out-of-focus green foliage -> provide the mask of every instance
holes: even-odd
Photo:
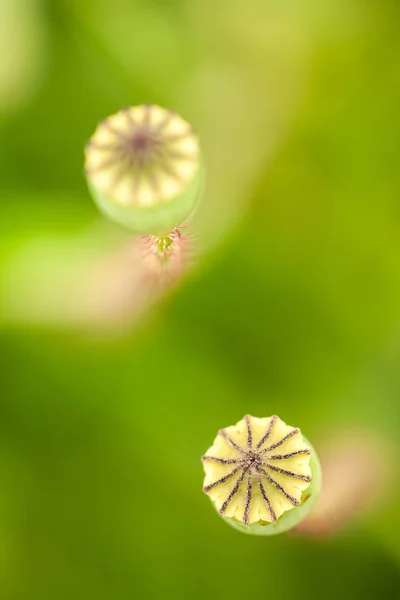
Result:
[[[0,596],[14,600],[161,598],[233,598],[273,596],[281,598],[390,598],[398,591],[400,554],[398,501],[399,477],[393,460],[382,488],[383,502],[330,539],[313,540],[302,537],[254,538],[238,534],[217,518],[202,492],[201,456],[220,427],[236,421],[248,412],[260,417],[275,413],[301,428],[317,449],[331,433],[360,427],[383,439],[395,458],[400,412],[400,218],[399,121],[400,85],[399,7],[397,1],[325,0],[245,0],[62,0],[0,1],[0,183],[1,199],[0,240]],[[202,139],[208,174],[206,193],[191,229],[200,234],[196,270],[174,293],[135,321],[103,328],[100,317],[89,325],[92,303],[83,306],[80,289],[92,267],[128,241],[125,234],[101,220],[87,192],[83,176],[83,147],[98,121],[124,106],[150,101],[173,108],[195,125]],[[113,278],[102,283],[105,297],[115,288]]]

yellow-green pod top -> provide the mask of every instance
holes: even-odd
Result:
[[[272,535],[289,530],[302,520],[311,508],[319,492],[321,480],[320,465],[314,449],[302,435],[300,429],[289,426],[276,416],[264,418],[258,418],[247,415],[235,425],[220,430],[213,444],[202,458],[205,472],[204,491],[210,497],[219,513],[227,523],[245,533],[256,535]]]
[[[156,234],[168,232],[186,220],[196,207],[203,181],[203,174],[198,139],[189,124],[175,113],[155,105],[143,105],[127,108],[108,118],[99,125],[87,145],[85,155],[85,170],[89,188],[94,199],[100,210],[111,219],[136,234]]]

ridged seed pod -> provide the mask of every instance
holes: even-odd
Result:
[[[100,210],[111,219],[136,234],[157,234],[171,231],[189,217],[195,208],[200,195],[204,174],[201,161],[198,139],[190,125],[177,114],[155,105],[144,105],[128,108],[108,118],[99,125],[86,147],[85,160],[85,170],[89,188],[94,199]]]
[[[302,520],[312,507],[320,489],[321,475],[319,461],[312,447],[302,435],[299,429],[288,426],[276,416],[265,418],[258,418],[247,415],[234,426],[220,430],[213,444],[202,458],[205,472],[204,492],[209,495],[219,513],[227,523],[245,533],[256,535],[273,535],[289,530]]]

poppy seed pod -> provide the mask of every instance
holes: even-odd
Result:
[[[203,180],[203,171],[197,137],[188,123],[174,113],[155,105],[143,105],[128,108],[108,118],[99,125],[87,145],[85,155],[85,171],[90,191],[98,207],[107,217],[137,234],[158,234],[170,231],[187,219],[193,212],[199,198]]]
[[[227,523],[245,533],[256,535],[273,535],[289,530],[302,520],[312,507],[320,489],[321,475],[319,461],[312,447],[302,435],[299,429],[288,426],[276,416],[265,418],[258,418],[247,415],[234,426],[220,430],[213,444],[202,458],[205,472],[204,491],[210,497],[219,513]]]

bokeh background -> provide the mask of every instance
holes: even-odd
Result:
[[[0,0],[0,383],[0,597],[9,600],[168,598],[352,598],[395,598],[399,588],[400,538],[398,448],[400,377],[400,7],[397,0]],[[99,121],[124,106],[151,101],[174,109],[194,124],[201,137],[208,175],[207,188],[190,230],[198,237],[194,268],[178,286],[154,303],[140,296],[127,234],[99,216],[86,190],[83,174],[83,147]],[[297,533],[274,538],[252,538],[232,530],[217,516],[203,493],[201,457],[220,427],[235,423],[247,412],[261,417],[276,413],[293,426],[300,426],[326,460],[325,498],[310,524]]]

